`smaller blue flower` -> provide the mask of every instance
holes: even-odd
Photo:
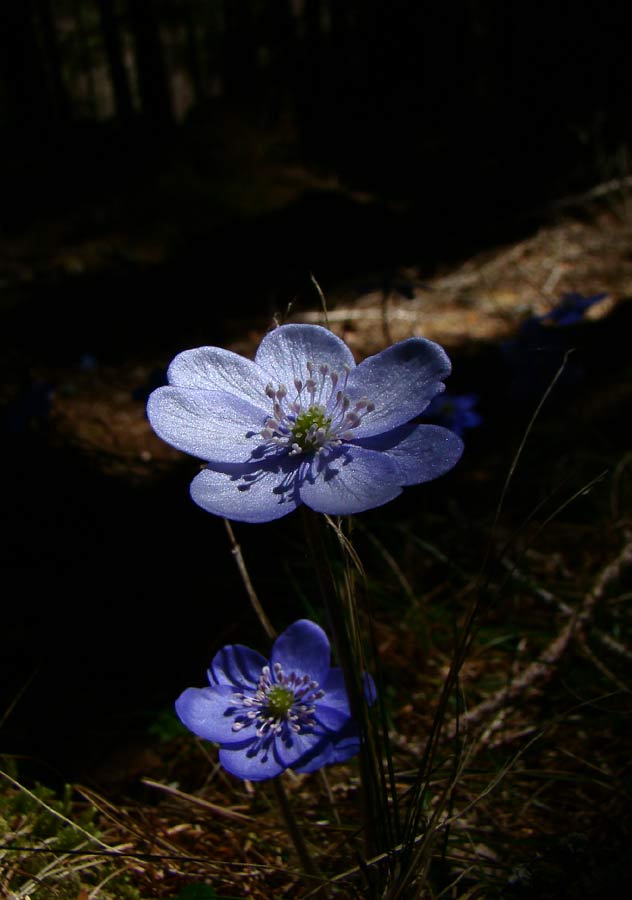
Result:
[[[342,670],[330,666],[330,644],[323,630],[313,622],[303,619],[290,626],[274,642],[269,661],[258,652],[241,645],[227,645],[215,655],[208,672],[210,687],[186,689],[176,701],[176,712],[183,724],[195,734],[220,746],[219,761],[227,771],[240,778],[257,781],[275,777],[288,768],[300,773],[312,772],[327,764],[342,762],[358,753],[360,746],[358,732],[351,715]],[[365,676],[367,693],[372,701],[375,693],[371,676]]]
[[[442,426],[462,437],[465,429],[478,427],[483,421],[482,417],[474,408],[478,402],[478,395],[474,394],[452,395],[445,393],[435,397],[424,412],[423,418]]]

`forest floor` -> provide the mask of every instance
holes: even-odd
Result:
[[[145,421],[145,400],[176,351],[195,344],[218,343],[249,356],[275,320],[328,323],[360,359],[412,334],[441,342],[454,362],[448,392],[475,396],[481,423],[465,432],[465,458],[447,478],[407,492],[395,503],[360,517],[353,542],[367,573],[362,595],[386,682],[397,788],[403,798],[424,750],[458,636],[475,601],[481,606],[473,641],[459,678],[460,709],[449,707],[426,801],[428,818],[459,767],[447,814],[437,824],[428,897],[585,898],[614,895],[630,874],[632,633],[629,601],[632,560],[632,481],[628,423],[632,412],[632,360],[628,349],[632,312],[632,214],[627,196],[607,191],[574,202],[516,241],[430,266],[407,261],[323,279],[327,310],[306,281],[297,296],[269,291],[257,308],[242,311],[224,298],[209,312],[187,265],[167,276],[186,295],[174,319],[164,295],[152,312],[174,232],[153,240],[146,232],[83,234],[66,224],[2,242],[7,354],[3,367],[4,423],[13,445],[6,512],[10,533],[4,548],[7,568],[20,571],[31,611],[10,608],[1,717],[7,779],[0,793],[0,898],[193,898],[309,896],[311,885],[300,871],[268,785],[237,782],[216,766],[214,750],[178,728],[168,700],[203,672],[218,641],[240,640],[249,609],[222,528],[188,506],[187,485],[196,465],[158,440]],[[327,792],[318,776],[283,776],[310,843],[330,875],[355,870],[326,896],[355,896],[358,774],[352,763],[329,770]],[[310,577],[300,536],[285,519],[265,531],[246,525],[237,535],[263,601],[280,624],[310,608]],[[604,297],[569,325],[545,321],[535,346],[522,326],[554,308],[565,294]],[[236,611],[222,618],[209,607],[227,585]],[[71,783],[66,799],[34,785]],[[212,290],[226,291],[234,271],[214,283]],[[112,658],[139,656],[131,671]],[[150,340],[137,339],[151,314]],[[124,314],[131,297],[140,298],[135,313]],[[84,828],[61,827],[59,813]],[[107,684],[98,687],[96,672],[104,665]]]

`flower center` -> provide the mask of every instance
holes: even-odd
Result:
[[[291,432],[294,442],[304,452],[316,451],[323,443],[322,438],[326,436],[333,420],[327,416],[325,409],[319,405],[315,405],[298,414]]]
[[[312,728],[315,722],[312,716],[316,709],[315,702],[325,695],[317,683],[307,675],[300,675],[296,673],[284,674],[281,663],[275,663],[272,672],[269,666],[263,666],[255,694],[237,693],[233,695],[233,700],[237,702],[229,707],[227,712],[235,717],[231,729],[236,732],[254,724],[257,737],[281,734],[288,729],[294,732],[303,732]]]
[[[294,701],[294,695],[292,691],[287,688],[280,686],[272,686],[267,693],[267,710],[270,715],[275,718],[285,718],[292,708]]]
[[[332,371],[326,363],[317,367],[309,360],[306,364],[307,377],[294,379],[295,394],[291,397],[286,384],[279,384],[276,388],[271,382],[266,386],[265,394],[272,402],[272,414],[266,420],[261,433],[265,445],[287,449],[291,455],[314,454],[339,445],[354,438],[354,431],[360,424],[365,414],[374,411],[375,405],[365,397],[354,403],[346,392],[350,368],[344,365],[342,374]]]

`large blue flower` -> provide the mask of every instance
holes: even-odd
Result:
[[[193,501],[211,513],[239,521],[262,522],[280,518],[303,503],[317,511],[334,515],[348,515],[379,506],[400,495],[403,487],[434,479],[453,467],[462,454],[462,442],[453,432],[439,426],[412,422],[444,388],[442,381],[451,371],[449,359],[439,344],[415,337],[400,342],[356,365],[351,352],[342,340],[321,326],[290,324],[276,328],[264,337],[253,361],[221,348],[203,347],[179,353],[168,368],[168,384],[152,392],[148,404],[148,418],[156,433],[169,444],[208,462],[190,485]]]
[[[186,689],[176,701],[176,711],[183,724],[197,735],[220,745],[219,759],[225,769],[238,777],[255,781],[274,777],[289,767],[300,773],[312,772],[327,764],[345,761],[357,753],[360,746],[357,730],[351,716],[341,669],[330,667],[330,644],[323,630],[310,620],[298,620],[274,641],[269,662],[260,653],[241,645],[228,645],[216,654],[208,672],[210,687]],[[369,676],[365,676],[368,700],[374,699],[374,686]]]

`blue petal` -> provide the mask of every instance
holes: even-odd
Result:
[[[360,749],[360,741],[356,726],[354,722],[350,721],[347,725],[337,736],[332,745],[333,754],[333,758],[332,762],[339,763],[343,762],[359,753]]]
[[[335,667],[330,669],[325,680],[319,684],[325,695],[321,702],[330,707],[334,707],[348,716],[350,715],[349,701],[342,669]]]
[[[200,737],[219,744],[243,744],[251,738],[247,730],[233,731],[233,726],[237,714],[235,710],[234,689],[228,685],[220,685],[214,687],[186,689],[177,700],[175,706],[178,717],[187,728]],[[250,728],[251,734],[254,738],[254,728]]]
[[[300,774],[307,774],[316,771],[326,765],[336,761],[334,751],[334,744],[329,740],[323,740],[290,767],[296,772]]]
[[[322,684],[329,673],[331,653],[329,641],[324,631],[316,623],[303,619],[292,624],[275,640],[271,654],[271,664],[280,663],[286,676],[292,672],[309,675],[311,679],[315,680]]]
[[[254,746],[250,751],[242,749],[234,749],[227,747],[221,747],[219,754],[219,761],[226,770],[237,777],[252,781],[260,781],[277,776],[287,767],[276,758],[273,740],[267,749],[255,751]]]
[[[360,741],[355,722],[348,717],[345,717],[341,728],[333,734],[330,733],[324,737],[321,743],[316,745],[313,750],[309,751],[291,766],[297,773],[309,773],[315,771],[326,764],[341,762],[345,761],[358,753],[360,749]]]
[[[353,369],[356,363],[351,352],[345,343],[333,333],[322,327],[315,325],[290,324],[281,326],[268,333],[263,339],[255,355],[255,362],[264,369],[274,373],[274,383],[284,383],[291,388],[295,379],[305,380],[307,376],[306,362],[312,362],[316,368],[323,364],[328,365],[330,370],[342,373],[345,365]]]
[[[330,671],[325,682],[321,684],[321,688],[325,691],[325,696],[321,702],[330,707],[334,707],[347,715],[350,715],[350,707],[343,673],[340,668],[334,667]],[[365,672],[363,676],[365,700],[370,706],[375,702],[377,694],[373,678],[369,673]]]
[[[255,690],[257,686],[263,667],[267,664],[267,660],[259,653],[242,645],[228,645],[223,648],[214,656],[208,673],[211,684],[224,685],[231,685],[234,690]]]
[[[271,521],[286,515],[294,510],[300,502],[297,489],[297,462],[287,457],[283,457],[277,461],[266,461],[260,464],[229,466],[212,465],[201,471],[194,479],[190,487],[191,496],[194,502],[210,513],[233,520],[254,523]]]
[[[205,460],[223,463],[246,462],[263,442],[260,432],[264,424],[266,413],[263,408],[258,408],[242,398],[226,393],[168,386],[157,388],[150,396],[147,407],[148,418],[155,432],[165,441],[178,449]]]
[[[436,343],[420,338],[410,338],[394,345],[360,363],[350,374],[347,389],[350,396],[356,401],[364,397],[375,404],[375,410],[364,415],[361,424],[354,430],[359,439],[384,432],[409,421],[422,412],[435,395],[444,390],[442,379],[450,374],[451,364],[444,350]]]
[[[308,506],[316,511],[333,515],[349,515],[383,505],[401,494],[401,477],[396,463],[385,454],[358,446],[348,444],[341,452],[316,457],[302,466],[299,482],[300,499]]]
[[[432,480],[446,473],[459,461],[463,451],[463,443],[459,436],[448,429],[439,426],[423,424],[419,425],[406,425],[385,434],[358,441],[359,446],[376,451],[380,451],[396,464],[400,484],[407,486]]]
[[[282,737],[278,736],[275,741],[275,751],[278,761],[286,768],[293,768],[304,757],[312,754],[317,747],[323,743],[323,739],[321,735],[310,732],[303,734],[292,732],[288,728],[286,732]]]
[[[251,360],[226,349],[214,347],[201,347],[182,352],[173,359],[168,370],[168,380],[171,385],[193,389],[219,391],[235,395],[257,406],[269,407],[270,403],[265,393],[265,388],[272,378]]]
[[[326,764],[341,763],[356,755],[360,750],[360,740],[355,723],[350,719],[344,727],[335,737],[319,746],[313,751],[298,761],[292,768],[298,773],[309,773],[315,771]]]
[[[314,717],[318,724],[316,729],[317,733],[335,736],[345,728],[349,721],[350,717],[348,713],[327,705],[327,698],[323,698],[317,705],[316,711]]]

